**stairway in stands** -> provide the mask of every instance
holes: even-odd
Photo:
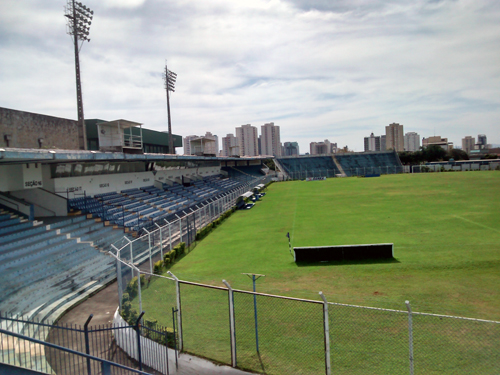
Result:
[[[30,221],[0,207],[0,283],[2,290],[0,297],[0,311],[5,314],[43,321],[48,320],[54,321],[67,309],[113,280],[116,276],[115,263],[112,257],[105,254],[103,250],[123,236],[123,232],[107,227],[93,219],[88,219],[84,216],[67,217],[45,222],[37,221]]]

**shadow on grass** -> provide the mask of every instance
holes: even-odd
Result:
[[[310,262],[296,262],[297,267],[321,266],[335,266],[354,265],[377,264],[381,264],[402,263],[395,258],[390,259],[372,259],[352,260],[332,261]]]

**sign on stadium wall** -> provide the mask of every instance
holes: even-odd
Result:
[[[306,181],[311,181],[326,180],[326,177],[308,177],[307,176]]]
[[[26,164],[23,164],[23,185],[24,189],[28,189],[39,188],[43,187],[42,168],[41,164],[35,163],[30,163]]]

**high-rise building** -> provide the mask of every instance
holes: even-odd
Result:
[[[284,145],[284,155],[287,156],[292,156],[296,155],[296,156],[300,155],[298,142],[285,142]]]
[[[409,132],[404,135],[404,151],[415,152],[413,151],[418,151],[420,148],[420,135],[415,132]]]
[[[422,147],[427,147],[433,145],[437,145],[441,147],[445,150],[447,151],[452,149],[453,148],[453,144],[452,142],[448,142],[448,138],[443,138],[440,136],[433,136],[426,138],[424,137],[422,140]]]
[[[479,134],[478,136],[478,140],[477,144],[479,149],[486,149],[487,147],[487,139],[486,135],[482,134]]]
[[[329,154],[333,153],[334,146],[336,150],[336,144],[337,143],[333,144],[327,140],[323,141],[325,142],[311,142],[310,145],[310,154],[313,155]]]
[[[249,124],[236,127],[236,137],[238,138],[239,146],[239,156],[258,156],[258,139],[257,128]]]
[[[239,156],[239,147],[238,138],[236,137],[232,134],[227,134],[226,137],[222,137],[222,156],[230,157],[233,156]]]
[[[280,128],[279,126],[275,126],[273,122],[267,123],[261,126],[261,148],[260,155],[266,155],[281,156]]]
[[[386,149],[391,149],[397,151],[404,151],[404,141],[403,126],[397,123],[393,123],[386,127]]]
[[[380,138],[380,149],[381,151],[385,151],[387,149],[386,146],[386,135],[381,135]]]
[[[185,137],[184,136],[183,142],[184,154],[187,155],[192,155],[191,144],[191,140],[199,137],[195,135],[190,135]]]
[[[474,150],[475,148],[475,138],[470,136],[466,136],[466,137],[462,139],[462,150],[469,154],[471,150]]]
[[[364,140],[364,150],[365,152],[370,151],[381,151],[380,144],[380,136],[374,136],[374,133],[371,133],[370,137],[365,137]]]

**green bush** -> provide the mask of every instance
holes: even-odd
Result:
[[[129,294],[125,292],[124,294],[123,292],[122,299],[122,306],[125,302],[129,302],[130,300],[130,296]]]
[[[129,300],[126,302],[122,303],[122,307],[121,314],[122,318],[126,321],[128,321],[131,309],[132,309],[132,306]]]
[[[133,277],[127,286],[126,291],[129,295],[130,300],[131,299],[135,298],[138,293],[138,284],[137,277]]]
[[[135,325],[139,316],[137,310],[133,309],[131,309],[129,314],[127,322],[131,325]]]
[[[153,273],[159,275],[161,274],[163,270],[164,264],[163,260],[158,260],[160,261],[155,262],[153,269]]]
[[[150,329],[146,329],[142,331],[145,332],[145,337],[150,338],[157,336],[158,335],[152,335],[152,331],[150,330],[156,329],[158,321],[155,319],[145,319],[144,322],[144,326]]]
[[[170,259],[167,253],[166,255],[165,253],[163,262],[165,267],[169,267],[168,266],[170,263]]]

